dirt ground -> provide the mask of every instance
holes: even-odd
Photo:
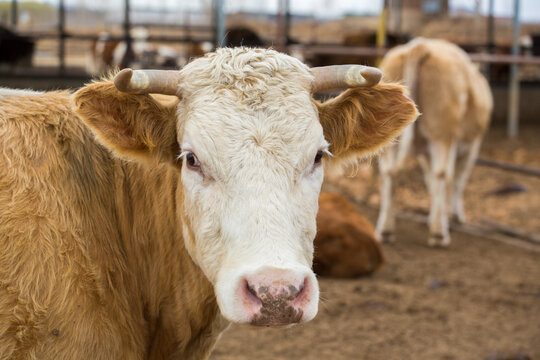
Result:
[[[398,242],[384,247],[387,264],[372,277],[346,280],[320,278],[321,298],[319,313],[315,320],[307,324],[284,329],[256,329],[245,326],[233,326],[223,335],[212,356],[212,360],[271,359],[476,359],[495,360],[540,359],[540,246],[518,247],[487,238],[453,231],[450,249],[433,249],[426,246],[427,230],[424,224],[399,220],[397,230]],[[466,210],[472,223],[487,217],[532,232],[540,230],[540,179],[477,166],[473,172],[466,194]],[[490,130],[482,150],[483,157],[540,168],[540,145],[537,141],[540,127],[523,128],[518,140],[506,140],[503,128]],[[377,187],[369,170],[360,167],[354,177],[333,176],[330,181],[367,204],[358,209],[374,223],[377,215],[373,205],[378,203]],[[419,170],[412,164],[408,174],[399,179],[397,192],[400,209],[427,209],[428,203]],[[496,190],[515,183],[521,185],[527,191],[498,196],[489,194]]]

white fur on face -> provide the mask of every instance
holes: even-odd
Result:
[[[328,148],[309,91],[312,79],[307,68],[297,60],[272,51],[259,51],[240,49],[223,49],[210,57],[199,59],[184,68],[182,82],[183,99],[179,106],[179,140],[183,153],[193,152],[201,163],[200,171],[188,168],[185,160],[182,172],[182,184],[185,190],[184,213],[192,231],[185,230],[186,245],[191,255],[215,286],[219,305],[223,314],[233,321],[245,321],[235,302],[234,286],[244,274],[254,272],[263,267],[279,268],[309,274],[313,296],[318,296],[316,281],[310,269],[313,255],[313,240],[316,230],[317,201],[323,178],[322,166],[313,165],[317,152]],[[317,300],[306,308],[308,320],[317,313]]]

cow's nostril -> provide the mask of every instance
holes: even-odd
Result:
[[[304,289],[304,283],[297,287],[293,285],[289,285],[288,287],[289,291],[289,297],[293,300],[300,296],[302,293]]]
[[[260,300],[254,287],[255,286],[250,285],[246,280],[245,285],[246,289],[249,294],[250,294],[255,298],[259,300]]]
[[[304,290],[306,281],[305,279],[304,282],[300,285],[298,295],[296,296],[300,296]]]
[[[255,286],[249,283],[247,279],[244,279],[244,284],[241,296],[243,300],[245,305],[253,309],[253,311],[258,311],[262,305],[262,301],[258,294]]]
[[[299,307],[305,306],[310,299],[310,283],[309,278],[305,277],[304,281],[299,287],[299,289],[297,295],[295,296],[294,303],[295,306],[301,306]]]

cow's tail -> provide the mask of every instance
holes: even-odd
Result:
[[[418,44],[406,57],[404,62],[403,77],[404,83],[408,89],[408,95],[418,105],[420,104],[419,87],[420,81],[420,71],[423,64],[430,56],[429,50],[422,44]],[[406,128],[401,135],[396,157],[396,168],[400,169],[403,167],[413,143],[415,132],[414,126],[416,126],[414,122]]]
[[[404,62],[404,67],[403,72],[404,82],[407,87],[409,91],[409,95],[417,104],[420,102],[419,95],[419,85],[420,71],[423,64],[430,56],[430,51],[424,44],[420,43],[411,49],[407,55]]]

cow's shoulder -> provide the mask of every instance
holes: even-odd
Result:
[[[84,161],[102,162],[108,158],[109,152],[95,141],[92,133],[74,112],[72,108],[72,94],[67,91],[54,91],[43,93],[34,93],[0,97],[0,176],[16,175],[32,177],[38,180],[51,182],[50,176],[61,175],[78,168],[82,171],[97,170],[89,167]]]
[[[66,92],[52,92],[41,94],[36,93],[28,94],[16,94],[0,97],[0,146],[3,150],[0,157],[17,161],[32,161],[39,151],[47,150],[51,139],[58,129],[61,129],[72,113],[70,107],[70,94]]]
[[[110,283],[117,284],[125,265],[118,253],[118,231],[115,220],[112,174],[116,165],[110,159],[108,151],[96,142],[91,132],[71,110],[71,95],[68,91],[7,97],[0,100],[0,249],[0,352],[10,358],[26,358],[31,352],[38,358],[83,358],[99,347],[111,358],[135,358],[138,351],[136,347],[125,349],[117,346],[123,333],[120,329],[132,326],[131,319],[118,303],[127,299],[126,294],[111,293]],[[143,343],[143,338],[128,333],[124,336],[126,344]],[[138,304],[136,299],[130,299],[131,303]],[[106,358],[96,353],[95,358]],[[111,298],[119,299],[116,303]]]

